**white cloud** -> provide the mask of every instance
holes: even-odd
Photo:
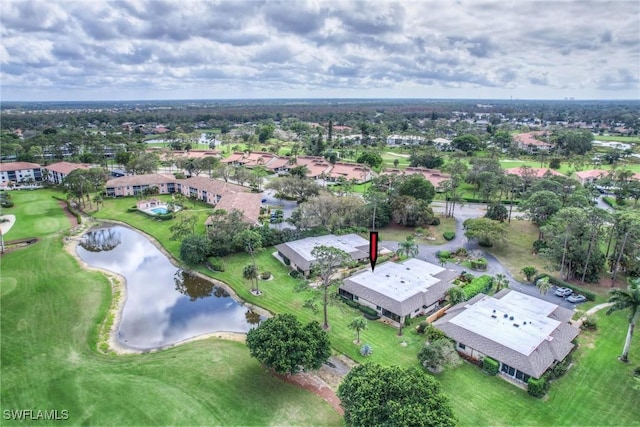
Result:
[[[450,2],[314,1],[168,1],[86,2],[59,0],[45,2],[3,1],[0,31],[2,38],[0,78],[4,99],[59,99],[61,95],[78,99],[126,99],[154,96],[153,85],[165,98],[250,97],[403,96],[420,97],[564,98],[637,98],[640,94],[640,35],[638,28],[640,5],[637,1],[468,1]]]

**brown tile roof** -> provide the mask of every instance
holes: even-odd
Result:
[[[269,163],[265,165],[267,169],[273,170],[284,167],[285,166],[290,162],[290,158],[288,157],[278,157],[273,159],[269,162]]]
[[[239,152],[235,152],[230,155],[230,156],[226,158],[221,160],[221,162],[225,163],[229,163],[241,161],[244,157],[245,153]]]
[[[221,180],[213,179],[206,177],[198,176],[185,179],[176,180],[184,186],[186,185],[199,190],[203,190],[213,194],[223,196],[230,192],[251,192],[248,188],[235,184],[225,182]]]
[[[62,161],[48,165],[42,168],[47,170],[57,172],[66,175],[73,171],[77,169],[88,169],[92,166],[88,164],[69,163],[71,162]]]
[[[259,219],[262,195],[259,193],[251,193],[230,191],[224,194],[220,200],[216,205],[214,209],[222,209],[228,212],[235,210],[242,212],[244,221],[251,224],[257,224]],[[211,223],[209,217],[205,223],[206,225]]]
[[[514,136],[514,140],[523,145],[527,145],[551,147],[553,144],[538,139],[535,137],[541,137],[545,135],[545,132],[541,131],[535,131],[531,132],[518,134]]]
[[[39,169],[42,167],[38,164],[27,162],[8,162],[6,163],[0,163],[0,172],[16,171],[21,170],[26,170]]]
[[[105,187],[109,188],[139,185],[155,185],[179,182],[173,176],[160,174],[144,174],[142,175],[134,175],[115,178],[107,181]]]
[[[546,168],[528,168],[534,177],[538,178],[542,178],[548,173],[554,176],[565,176],[565,175],[555,170]],[[516,167],[518,168],[513,168],[505,169],[505,174],[516,175],[522,177],[523,175],[523,171],[521,167]]]
[[[608,175],[609,171],[603,170],[587,170],[585,171],[580,171],[575,173],[575,175],[581,179],[592,178],[597,178],[599,177]]]
[[[352,179],[361,180],[365,179],[370,172],[370,169],[366,166],[348,163],[337,162],[333,166],[328,176],[336,178],[343,177],[348,180]]]
[[[404,174],[409,175],[416,174],[420,174],[435,187],[439,187],[440,183],[451,178],[451,176],[438,170],[419,167],[408,167],[404,169],[385,169],[384,174]]]
[[[314,178],[318,177],[324,173],[328,173],[331,169],[331,164],[322,157],[314,156],[300,156],[296,158],[295,164],[292,165],[292,168],[298,166],[306,166],[309,172],[308,172],[307,176]]]

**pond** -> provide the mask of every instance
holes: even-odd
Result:
[[[136,349],[145,350],[168,346],[193,337],[214,332],[237,332],[244,333],[259,323],[263,318],[236,301],[221,287],[175,267],[164,254],[139,232],[123,226],[110,226],[92,230],[85,234],[77,250],[79,256],[88,264],[118,273],[126,279],[126,299],[117,333],[118,342],[124,346]]]

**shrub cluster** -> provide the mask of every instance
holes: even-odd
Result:
[[[225,270],[225,265],[224,260],[218,257],[210,257],[208,260],[209,264],[209,267],[213,270],[219,272],[224,272]]]
[[[485,356],[482,361],[482,369],[490,375],[497,375],[497,374],[499,370],[499,362],[496,360],[488,356]]]
[[[547,382],[552,381],[563,376],[568,370],[572,362],[572,356],[568,355],[563,361],[559,362],[552,368],[547,371],[543,376],[543,377]]]
[[[581,328],[587,330],[596,330],[597,328],[597,322],[595,318],[595,317],[588,315],[583,318]]]
[[[14,202],[10,200],[3,200],[0,202],[0,206],[4,208],[10,208],[14,206]]]
[[[261,277],[262,280],[268,280],[271,276],[272,275],[271,272],[267,271],[263,271],[265,272],[262,272],[260,277]]]
[[[449,231],[443,233],[443,238],[448,241],[452,240],[454,239],[456,235],[455,232]]]
[[[565,287],[571,289],[575,292],[583,295],[590,301],[595,301],[596,297],[596,294],[588,290],[579,287],[567,282],[544,273],[538,275],[534,278],[533,283],[537,283],[537,280],[545,277],[549,277],[549,282],[554,285],[560,287]]]
[[[487,268],[487,260],[484,258],[478,258],[480,259],[472,260],[470,261],[471,265],[472,268],[478,270],[486,270]]]
[[[541,379],[529,378],[528,383],[527,392],[532,396],[540,398],[544,396],[547,392],[549,388],[549,384],[547,380],[543,377],[539,378]]]
[[[301,273],[297,270],[293,270],[289,272],[290,277],[295,278],[293,279],[300,277]]]
[[[451,251],[441,250],[436,253],[436,256],[441,259],[450,259],[451,257]]]
[[[482,275],[482,276],[475,278],[467,285],[463,287],[463,291],[465,294],[465,300],[468,300],[480,293],[486,293],[492,288],[493,284],[493,277],[486,275]]]
[[[358,303],[358,302],[345,298],[342,299],[347,305],[360,311],[370,320],[375,320],[380,317],[377,311],[372,308]]]

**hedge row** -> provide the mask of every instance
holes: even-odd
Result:
[[[568,288],[572,290],[577,293],[584,295],[589,301],[595,301],[596,297],[596,294],[588,290],[584,289],[562,280],[545,273],[543,273],[538,275],[534,278],[533,283],[536,283],[538,279],[548,277],[551,284],[559,287],[563,287]]]
[[[482,369],[490,375],[496,375],[499,371],[499,367],[500,363],[496,360],[488,356],[485,356],[482,360]]]
[[[470,283],[462,288],[465,295],[465,300],[468,300],[480,293],[486,293],[492,288],[493,284],[493,278],[488,275],[483,275],[473,279]]]
[[[358,303],[358,302],[345,298],[343,298],[343,300],[347,305],[360,311],[371,318],[375,318],[376,319],[380,317],[378,313],[375,309],[372,308]]]
[[[528,383],[527,392],[532,396],[540,398],[544,396],[547,392],[549,388],[549,384],[547,380],[543,376],[539,379],[529,378]]]

